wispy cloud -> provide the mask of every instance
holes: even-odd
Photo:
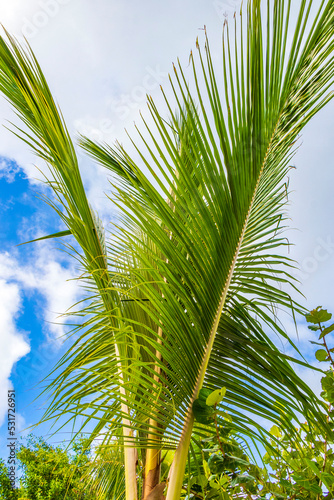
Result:
[[[30,351],[30,347],[25,334],[19,331],[15,321],[21,309],[21,294],[18,284],[9,282],[4,279],[0,279],[0,372],[0,426],[3,424],[7,409],[7,392],[11,385],[9,380],[13,365]]]
[[[30,351],[29,338],[30,332],[21,331],[17,325],[17,321],[23,310],[23,300],[25,294],[37,294],[35,312],[41,319],[46,339],[56,345],[55,339],[60,339],[65,332],[64,322],[59,320],[59,315],[63,314],[77,301],[80,292],[76,281],[72,281],[74,273],[73,268],[64,265],[52,257],[49,245],[42,245],[34,251],[31,260],[22,264],[7,252],[0,254],[0,393],[0,427],[4,421],[6,410],[6,393],[11,384],[10,378],[14,365]]]
[[[18,164],[13,160],[3,157],[0,156],[0,178],[4,178],[8,183],[10,183],[14,182],[16,174],[22,170]]]

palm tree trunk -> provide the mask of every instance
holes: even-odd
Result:
[[[161,438],[157,442],[157,447],[148,449],[146,453],[146,459],[143,494],[143,498],[144,500],[160,482],[161,460],[161,447],[159,450],[159,443],[161,446]],[[161,369],[158,364],[155,364],[154,387],[156,389],[160,381]],[[172,187],[169,188],[169,194],[175,199],[173,204],[170,199],[165,200],[172,208],[175,213],[175,206],[176,196]],[[159,423],[155,420],[150,418],[149,425],[149,429],[157,429]],[[158,342],[161,346],[162,340],[162,328],[158,327]],[[157,440],[157,435],[152,435],[149,431],[148,440]],[[156,357],[160,362],[162,358],[160,351],[156,350]],[[170,231],[169,237],[172,241],[172,234]],[[163,279],[166,283],[166,278]]]
[[[161,457],[161,453],[159,445],[161,445],[161,439],[157,438],[157,434],[153,434],[149,431],[156,430],[159,424],[156,420],[151,418],[149,422],[148,442],[156,441],[157,445],[153,448],[148,448],[146,452],[146,460],[143,493],[144,500],[160,482]],[[157,363],[155,366],[154,385],[156,389],[159,383],[161,370]],[[158,342],[161,346],[162,332],[162,328],[158,327]],[[161,353],[157,349],[156,356],[161,362]]]
[[[123,417],[122,420],[122,428],[124,443],[124,461],[125,483],[126,500],[138,500],[137,485],[136,467],[137,465],[137,449],[134,447],[128,447],[128,442],[132,440],[133,436],[133,433],[131,429],[131,424],[129,420]],[[125,403],[121,403],[121,408],[123,415],[129,415],[129,411],[128,407]],[[126,394],[124,387],[121,384],[120,391],[121,396],[125,398]],[[118,370],[120,381],[123,382],[123,374],[121,369],[119,366]],[[118,347],[116,343],[115,349],[117,358],[120,359]]]

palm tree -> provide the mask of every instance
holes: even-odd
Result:
[[[114,225],[107,241],[100,219],[87,200],[73,143],[32,50],[23,48],[8,34],[0,40],[0,88],[31,133],[19,129],[15,131],[51,168],[47,181],[55,197],[50,202],[68,229],[51,237],[73,235],[78,245],[67,245],[86,273],[80,275],[89,297],[78,313],[85,318],[78,329],[79,336],[58,364],[56,377],[50,384],[52,399],[44,419],[67,416],[69,420],[84,418],[84,425],[95,422],[92,439],[104,432],[103,450],[113,449],[125,467],[106,467],[94,476],[100,479],[105,498],[114,498],[124,478],[126,500],[138,499],[138,473],[144,473],[143,497],[147,497],[160,482],[160,466],[167,450],[176,450],[168,478],[167,500],[179,500],[192,440],[209,430],[194,419],[192,408],[202,389],[228,389],[220,407],[230,413],[235,431],[246,439],[266,441],[266,432],[258,417],[270,420],[293,436],[295,423],[300,414],[325,428],[321,404],[271,340],[270,330],[292,343],[277,320],[276,310],[284,309],[292,314],[302,310],[280,285],[295,284],[290,272],[293,264],[281,251],[287,244],[283,234],[287,193],[286,176],[301,128],[333,97],[329,90],[334,80],[334,5],[332,0],[322,0],[315,19],[311,19],[313,0],[301,0],[296,23],[291,22],[291,0],[250,0],[234,21],[234,33],[231,37],[229,24],[224,24],[222,76],[214,67],[206,34],[203,51],[197,41],[197,56],[190,54],[191,82],[179,63],[170,79],[176,113],[165,96],[171,121],[164,119],[149,96],[148,109],[155,128],[144,119],[138,141],[133,142],[138,162],[119,144],[114,147],[81,138],[81,146],[113,175],[111,202],[119,208],[120,224]]]

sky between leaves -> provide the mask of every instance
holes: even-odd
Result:
[[[96,139],[113,142],[118,138],[125,146],[128,140],[123,128],[133,131],[133,120],[139,121],[139,109],[146,113],[145,96],[149,92],[159,103],[160,97],[159,85],[168,86],[168,72],[178,56],[186,67],[190,50],[205,24],[215,57],[219,57],[222,25],[226,18],[231,19],[234,11],[240,7],[239,0],[171,0],[167,2],[152,0],[94,0],[0,0],[0,21],[9,31],[20,39],[25,36],[33,48],[64,115],[71,133],[80,132]],[[38,385],[65,349],[60,338],[66,330],[57,318],[80,298],[80,291],[72,278],[76,276],[75,266],[55,242],[16,247],[18,243],[59,230],[59,221],[37,196],[46,190],[38,180],[42,176],[35,167],[44,168],[18,139],[3,127],[0,131],[0,418],[0,456],[4,456],[6,433],[7,389],[15,387],[17,395],[18,426],[21,430],[38,421],[41,416],[41,402],[33,402],[44,384]],[[334,198],[332,193],[334,182],[334,101],[314,118],[301,137],[299,150],[292,163],[295,167],[290,176],[290,229],[286,235],[291,243],[290,256],[299,262],[301,269],[296,275],[301,280],[300,289],[306,298],[300,301],[309,308],[320,305],[334,312]],[[115,216],[104,194],[109,189],[105,172],[81,155],[80,160],[84,180],[90,201],[107,223]],[[298,345],[305,356],[312,361],[313,350],[308,342],[313,334],[308,331],[303,320],[299,318],[300,327]],[[13,114],[5,100],[0,97],[0,123],[13,119]],[[318,391],[318,378],[304,369],[301,374]],[[297,338],[291,321],[285,320],[289,333]],[[45,425],[35,432],[45,435],[50,431]]]

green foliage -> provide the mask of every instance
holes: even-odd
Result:
[[[198,398],[194,401],[193,406],[193,413],[196,421],[202,424],[208,425],[217,422],[217,416],[220,415],[224,419],[230,421],[231,419],[230,415],[225,411],[220,411],[217,406],[222,402],[226,393],[226,387],[213,391],[213,392],[206,388],[202,388],[199,392]]]
[[[211,406],[215,406],[220,403],[223,399],[226,393],[226,387],[225,387],[216,390],[211,393],[211,394],[207,396],[206,403],[206,405]]]
[[[211,391],[207,389],[203,388],[199,392],[198,398],[194,401],[193,406],[193,413],[197,421],[203,424],[210,424],[214,419],[215,414],[215,410],[212,406],[207,404],[207,398],[211,396]]]
[[[17,453],[17,458],[20,463],[23,474],[21,480],[21,487],[19,491],[20,495],[28,500],[57,500],[61,499],[74,500],[92,500],[96,497],[87,491],[83,478],[90,459],[90,451],[86,447],[86,440],[75,441],[73,447],[73,454],[69,454],[65,449],[59,446],[55,447],[51,446],[44,439],[30,436],[26,445],[21,445]]]
[[[13,490],[11,484],[11,482],[8,476],[8,471],[6,466],[3,460],[0,460],[0,500],[17,500],[18,496],[18,494],[17,490]]]
[[[271,478],[265,485],[264,489],[272,499],[279,498],[292,498],[309,500],[334,499],[334,453],[333,448],[334,442],[332,433],[325,433],[321,431],[315,425],[305,424],[298,429],[298,433],[294,441],[275,426],[270,430],[273,437],[272,448],[268,450],[264,458],[265,463],[272,469]],[[322,391],[321,395],[327,404],[326,418],[329,424],[329,429],[333,428],[334,378],[334,365],[332,355],[333,349],[328,344],[328,335],[334,331],[334,323],[329,325],[323,325],[332,319],[332,315],[326,310],[318,307],[306,315],[310,330],[319,333],[318,342],[311,342],[322,347],[315,354],[316,359],[321,362],[327,362],[329,366],[321,380]]]
[[[253,495],[252,498],[261,498],[264,479],[264,472],[250,461],[241,442],[230,434],[223,431],[220,436],[203,438],[198,444],[197,455],[201,457],[201,462],[196,468],[194,461],[192,465],[193,469],[183,486],[183,491],[187,492],[185,498],[192,498],[196,496],[200,498],[220,500],[230,500],[241,497],[239,495]]]
[[[297,429],[294,437],[274,424],[269,431],[272,437],[271,445],[262,459],[270,472],[251,464],[247,455],[232,430],[233,426],[227,426],[226,421],[222,420],[219,406],[225,395],[225,388],[211,392],[203,388],[194,404],[194,412],[197,423],[204,424],[206,429],[211,429],[215,426],[216,434],[202,440],[199,446],[200,463],[199,472],[191,476],[184,488],[188,488],[188,499],[197,497],[224,500],[236,499],[239,494],[244,494],[245,498],[260,499],[330,500],[334,498],[334,440],[331,431],[333,427],[334,382],[334,365],[332,355],[333,349],[328,345],[329,334],[334,331],[334,324],[327,325],[333,315],[319,307],[306,315],[310,330],[318,333],[318,342],[311,342],[321,347],[315,354],[316,360],[329,363],[328,369],[324,371],[321,380],[322,391],[321,396],[327,402],[324,406],[324,417],[329,424],[327,434],[313,423],[306,423]]]
[[[308,323],[315,324],[318,326],[322,323],[329,321],[332,317],[332,314],[318,306],[317,308],[313,310],[305,316]]]
[[[204,388],[199,393],[199,398],[194,402],[193,409],[195,417],[197,423],[202,424],[206,437],[197,442],[197,449],[193,451],[189,466],[191,471],[182,489],[188,492],[186,499],[198,497],[207,499],[222,500],[229,500],[244,495],[253,495],[248,498],[261,498],[263,486],[265,479],[265,472],[255,465],[251,463],[242,442],[232,433],[233,425],[231,418],[226,412],[221,411],[220,405],[223,401],[226,391],[226,387],[214,391]]]

